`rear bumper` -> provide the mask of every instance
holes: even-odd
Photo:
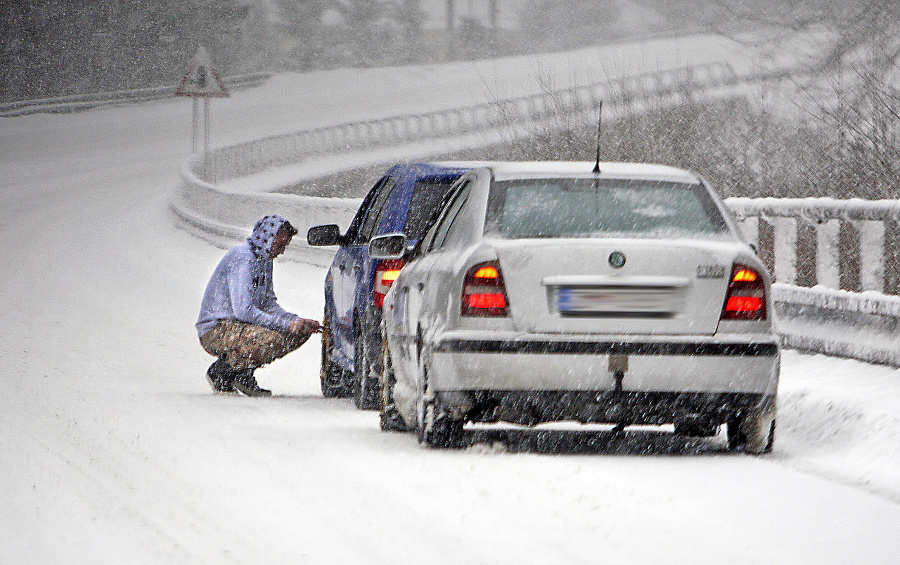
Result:
[[[491,423],[501,421],[529,425],[557,421],[575,421],[585,423],[606,423],[646,425],[663,425],[692,419],[705,421],[711,425],[720,425],[741,414],[771,410],[775,404],[775,396],[746,393],[697,393],[552,391],[481,391],[439,393],[442,403],[458,414],[463,414],[466,421]]]
[[[566,391],[644,393],[729,393],[774,396],[778,382],[780,353],[773,336],[765,335],[739,335],[686,338],[682,336],[588,336],[575,340],[550,334],[508,335],[458,331],[446,334],[431,347],[429,381],[434,391]]]

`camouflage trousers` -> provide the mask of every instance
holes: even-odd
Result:
[[[215,327],[200,338],[200,343],[206,352],[216,357],[222,357],[229,366],[240,370],[260,367],[282,357],[295,350],[308,340],[309,335],[296,335],[234,320],[220,320]]]

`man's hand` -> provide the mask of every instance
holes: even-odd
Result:
[[[292,321],[290,325],[289,332],[293,334],[302,335],[310,335],[321,331],[321,327],[318,321],[310,319],[299,318]]]

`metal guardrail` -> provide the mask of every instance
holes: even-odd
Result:
[[[784,344],[791,347],[900,366],[900,296],[886,294],[888,258],[893,252],[888,246],[889,223],[896,227],[900,221],[900,201],[890,200],[865,201],[861,199],[839,200],[827,198],[786,199],[770,198],[730,198],[726,202],[738,219],[748,240],[761,247],[761,233],[764,223],[771,233],[762,254],[771,258],[771,268],[777,283],[773,288],[777,326]],[[815,250],[802,254],[800,233],[803,228],[813,234],[805,247]],[[841,289],[842,278],[858,281],[858,290]],[[802,271],[809,286],[797,286]]]
[[[752,199],[746,198],[731,198],[726,202],[741,222],[745,235],[754,243],[759,244],[760,220],[773,227],[774,274],[777,281],[786,284],[796,284],[798,276],[798,227],[804,223],[815,232],[815,283],[835,290],[840,288],[842,253],[840,239],[842,224],[852,224],[859,238],[854,247],[859,249],[857,277],[861,291],[885,292],[885,283],[887,222],[900,222],[900,201],[892,200],[867,201],[861,199],[839,200],[828,198],[785,199],[769,198]]]
[[[740,78],[728,63],[716,63],[627,77],[559,91],[538,94],[495,102],[428,113],[355,122],[263,138],[223,148],[210,153],[205,162],[199,163],[194,172],[208,182],[217,183],[269,169],[303,161],[314,156],[357,149],[383,147],[432,138],[443,137],[506,127],[515,122],[545,120],[562,113],[574,113],[594,110],[602,99],[607,106],[637,99],[662,98],[683,95],[702,90],[735,86],[742,82],[768,80],[782,77],[780,73]]]
[[[303,196],[268,193],[254,193],[248,194],[229,192],[201,179],[193,172],[199,165],[200,157],[194,157],[183,165],[181,173],[181,182],[170,197],[169,205],[176,218],[178,225],[220,247],[226,247],[249,236],[250,229],[260,217],[274,213],[287,217],[303,235],[313,225],[332,223],[348,226],[362,199]],[[285,256],[298,261],[319,266],[330,265],[335,249],[307,246],[304,238],[297,237],[287,251]]]
[[[139,102],[172,97],[177,87],[175,84],[161,87],[75,95],[0,103],[0,117],[10,117],[38,113],[57,113],[77,111],[100,106],[133,102]],[[254,73],[224,78],[226,86],[232,88],[239,88],[255,86],[260,84],[271,77],[271,73],[267,72]]]

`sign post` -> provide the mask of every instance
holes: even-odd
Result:
[[[206,158],[209,148],[210,125],[209,120],[209,98],[214,97],[228,97],[229,94],[218,72],[214,67],[209,54],[205,48],[201,45],[195,54],[189,69],[175,92],[175,96],[187,96],[192,97],[193,104],[192,121],[192,152],[195,156],[199,151],[198,147],[202,120],[203,137],[202,153],[204,157],[204,177],[206,170]],[[199,105],[201,97],[203,101],[203,115],[201,120]]]

